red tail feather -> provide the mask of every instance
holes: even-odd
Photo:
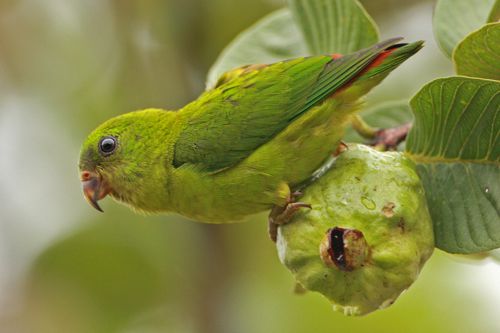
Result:
[[[333,53],[335,54],[331,54],[330,57],[334,60],[336,60],[342,57],[343,57],[343,55],[339,53]]]
[[[388,56],[396,50],[396,48],[391,48],[387,50],[386,50],[379,54],[375,60],[368,66],[364,69],[365,72],[372,68],[379,66]]]

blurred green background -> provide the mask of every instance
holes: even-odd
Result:
[[[131,110],[148,107],[178,108],[194,98],[203,90],[206,72],[225,45],[241,31],[267,13],[284,5],[281,0],[85,0],[0,0],[0,333],[110,332],[137,333],[170,332],[379,332],[500,332],[500,266],[491,259],[475,260],[459,258],[436,251],[416,283],[391,308],[360,318],[349,318],[333,312],[328,302],[317,294],[295,295],[292,275],[279,263],[273,243],[268,240],[265,215],[254,218],[254,222],[230,225],[201,225],[176,216],[147,217],[136,215],[108,199],[103,204],[106,214],[101,214],[90,208],[82,197],[77,169],[79,146],[89,132],[105,119]],[[382,37],[404,36],[409,40],[426,39],[426,48],[394,73],[368,97],[369,103],[410,98],[427,80],[452,74],[451,63],[440,53],[433,40],[431,24],[433,1],[367,0],[363,3],[380,26]]]

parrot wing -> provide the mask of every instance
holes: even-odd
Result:
[[[383,51],[396,45],[400,38],[395,38],[380,43],[352,54],[340,57],[320,56],[293,59],[246,71],[241,75],[230,75],[230,79],[223,79],[217,87],[206,92],[195,101],[181,110],[179,116],[186,119],[185,124],[175,144],[173,166],[179,167],[185,164],[193,164],[203,170],[212,172],[233,166],[247,157],[259,147],[269,141],[284,129],[298,117],[323,101],[340,89],[346,86],[372,64]]]

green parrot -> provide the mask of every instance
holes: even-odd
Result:
[[[282,214],[307,205],[293,202],[293,188],[308,179],[329,157],[337,149],[343,134],[343,129],[360,105],[359,98],[379,83],[395,68],[418,51],[423,45],[422,41],[407,44],[399,43],[402,38],[393,38],[349,55],[331,55],[303,57],[266,65],[245,66],[223,74],[214,88],[205,92],[196,100],[177,111],[147,109],[120,115],[105,122],[91,133],[83,144],[79,165],[84,194],[91,206],[102,211],[97,202],[108,195],[139,212],[146,213],[174,212],[195,220],[210,223],[222,223],[242,220],[245,216],[282,206]]]

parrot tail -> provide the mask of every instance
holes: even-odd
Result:
[[[402,43],[393,45],[388,47],[384,50],[365,68],[355,77],[341,90],[336,92],[335,95],[341,94],[345,98],[355,100],[369,92],[372,88],[376,86],[393,70],[417,52],[423,47],[423,41],[417,41],[412,43],[406,44]]]
[[[371,64],[360,73],[357,79],[358,81],[373,79],[382,75],[381,80],[402,63],[419,51],[423,46],[424,41],[417,41],[409,44],[404,43],[393,45],[389,47],[379,54]]]

